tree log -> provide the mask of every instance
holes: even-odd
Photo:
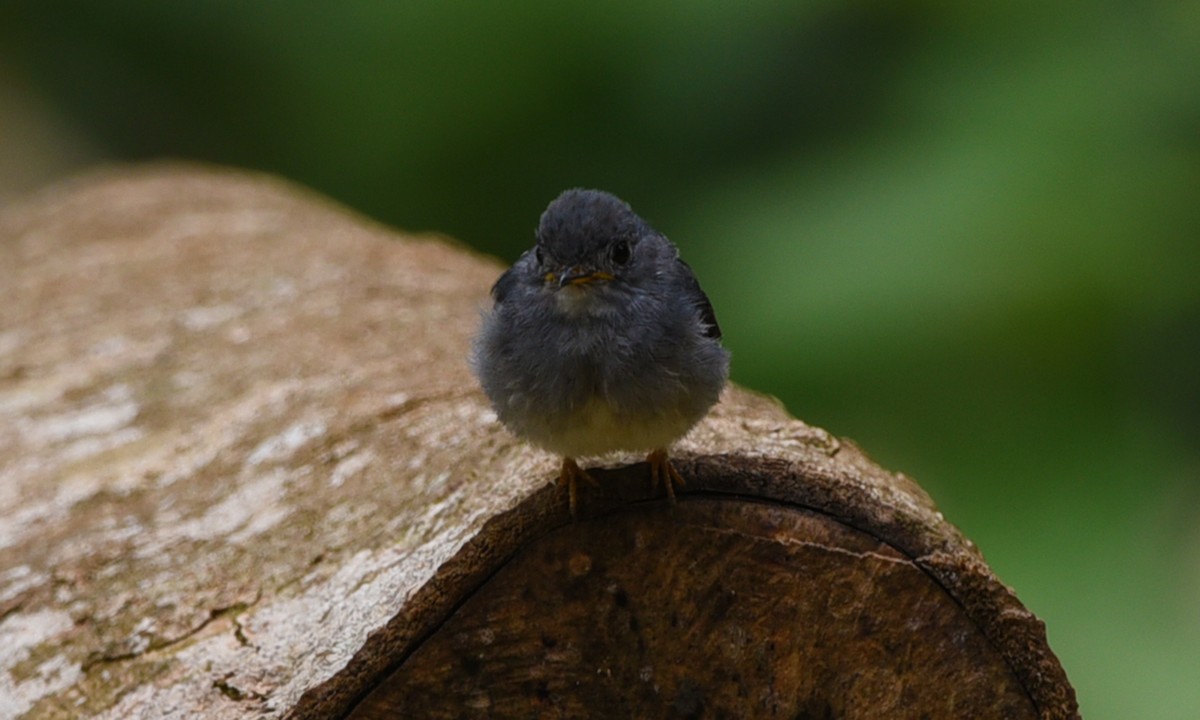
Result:
[[[466,366],[467,347],[500,266],[440,238],[401,237],[305,191],[267,177],[197,166],[153,165],[96,172],[24,199],[0,214],[0,686],[0,717],[536,717],[1077,718],[1073,689],[1045,639],[1044,628],[911,479],[879,469],[853,444],[791,418],[771,399],[735,387],[674,453],[686,484],[675,507],[651,489],[645,464],[618,455],[597,471],[601,488],[583,488],[577,523],[553,486],[557,460],[527,446],[501,429]]]

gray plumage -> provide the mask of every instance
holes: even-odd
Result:
[[[537,243],[499,278],[492,290],[494,307],[486,314],[472,352],[472,365],[501,422],[517,435],[564,457],[564,478],[567,472],[575,457],[601,455],[615,451],[658,451],[669,472],[666,488],[673,493],[670,476],[682,481],[666,461],[666,448],[699,421],[716,402],[728,376],[729,354],[720,344],[721,333],[710,303],[689,266],[679,256],[676,247],[613,195],[595,190],[574,189],[564,192],[546,208],[536,232]]]

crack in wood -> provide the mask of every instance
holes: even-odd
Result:
[[[236,620],[236,615],[255,605],[261,599],[261,591],[259,591],[252,602],[237,602],[230,605],[212,609],[207,618],[191,629],[179,636],[168,638],[160,638],[156,641],[152,640],[142,649],[112,654],[99,651],[92,651],[81,664],[81,670],[86,673],[95,667],[135,659],[151,653],[166,649],[192,638],[214,622],[225,617],[230,617],[235,627],[235,636],[242,645],[252,647],[254,646],[245,638],[241,624]]]
[[[237,702],[243,702],[249,700],[257,702],[261,702],[267,699],[265,695],[252,690],[244,690],[228,682],[228,678],[232,677],[232,675],[228,675],[213,681],[212,687],[219,691],[228,698]]]

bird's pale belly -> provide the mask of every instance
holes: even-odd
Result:
[[[568,416],[561,417],[555,422],[548,422],[537,428],[530,428],[529,439],[549,451],[568,457],[596,456],[618,451],[648,451],[666,447],[684,435],[699,418],[685,414],[676,408],[664,408],[654,413],[618,414],[604,399],[594,398]]]

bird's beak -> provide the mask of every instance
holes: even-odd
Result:
[[[594,270],[580,266],[574,266],[563,271],[559,279],[559,287],[589,285],[598,282],[610,281],[614,279],[613,275],[604,271]]]

